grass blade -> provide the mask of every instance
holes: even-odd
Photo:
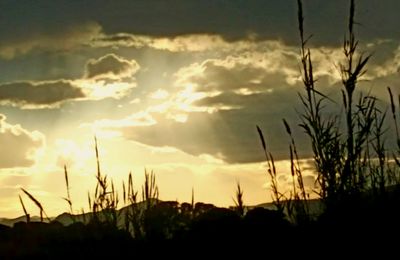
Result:
[[[19,199],[23,209],[24,213],[25,214],[27,223],[31,222],[30,221],[30,216],[28,212],[27,211],[21,196],[19,194]]]
[[[32,195],[27,191],[25,189],[21,188],[21,189],[35,204],[40,210],[40,218],[42,223],[43,221],[43,213],[49,221],[50,221],[50,220],[44,210],[40,202]]]

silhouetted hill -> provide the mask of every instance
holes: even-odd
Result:
[[[316,217],[320,215],[323,211],[323,202],[319,199],[309,199],[311,200],[307,200],[307,205],[311,216]],[[264,203],[253,206],[249,206],[248,208],[250,209],[259,207],[271,210],[276,210],[276,206],[271,202],[267,203]],[[288,201],[282,201],[282,204],[288,203]],[[287,214],[287,212],[284,213]]]
[[[49,219],[59,222],[64,225],[69,225],[75,222],[87,223],[91,217],[93,213],[76,214],[72,215],[69,213],[65,212],[57,216]],[[316,199],[306,201],[310,210],[310,214],[314,216],[318,216],[323,210],[321,200]],[[21,216],[16,218],[0,218],[0,224],[12,227],[15,223],[20,222],[26,222],[26,216]],[[129,205],[122,208],[117,211],[117,215],[119,216],[118,223],[119,226],[125,225],[124,224],[126,212],[133,205]],[[250,206],[246,206],[247,210],[253,209],[259,207],[271,210],[276,210],[275,205],[271,202]],[[41,217],[34,216],[30,218],[32,222],[39,222]],[[143,209],[145,205],[144,202],[138,202],[136,207]],[[48,223],[48,220],[44,219],[44,222]],[[164,201],[159,200],[160,204]],[[284,200],[283,203],[287,203]],[[212,205],[210,204],[204,204],[207,205]]]
[[[25,215],[15,218],[0,218],[0,224],[5,225],[11,227],[16,223],[21,222],[26,222],[26,216]],[[40,217],[38,216],[32,216],[31,218],[30,216],[30,221],[35,222],[40,222]],[[43,222],[48,223],[48,221],[47,219],[43,219]]]
[[[55,217],[51,217],[50,220],[59,222],[64,225],[69,225],[75,222],[79,222],[86,223],[88,222],[92,215],[92,213],[91,212],[71,215],[70,213],[66,212],[63,213]],[[0,218],[0,224],[11,227],[16,223],[21,222],[26,222],[26,216],[25,215],[15,218]],[[123,217],[125,213],[129,207],[133,207],[130,205],[122,208],[117,211],[117,215],[122,217],[121,218],[117,223],[122,224],[124,220]],[[29,218],[31,222],[40,222],[40,217],[38,216],[33,216]],[[140,202],[136,204],[136,207],[143,208],[144,206],[144,202]],[[43,222],[47,223],[50,222],[46,219],[43,219]]]

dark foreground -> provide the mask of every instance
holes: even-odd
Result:
[[[349,251],[361,255],[372,253],[387,254],[396,253],[400,240],[400,217],[399,210],[400,196],[396,195],[389,199],[368,204],[358,201],[343,203],[334,210],[327,211],[314,220],[304,220],[296,224],[289,222],[285,216],[277,211],[258,208],[250,210],[242,217],[236,210],[214,207],[185,219],[179,209],[171,210],[166,215],[165,207],[156,214],[148,215],[147,221],[142,223],[146,229],[146,236],[135,240],[127,230],[105,223],[93,222],[86,224],[78,222],[65,226],[56,221],[50,223],[30,222],[32,223],[19,222],[12,227],[0,226],[0,259],[28,258],[33,259],[70,259],[122,257],[128,259],[141,256],[153,258],[157,256],[165,257],[184,258],[211,257],[216,254],[222,254],[226,257],[235,256],[247,256],[256,255],[269,256],[273,255],[288,256],[318,256],[318,251],[330,255]]]

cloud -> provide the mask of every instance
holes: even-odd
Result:
[[[163,50],[171,52],[201,52],[217,50],[222,50],[225,52],[236,51],[239,49],[247,49],[257,44],[257,43],[249,39],[233,42],[226,41],[221,35],[213,35],[205,33],[201,34],[192,34],[170,37],[163,37],[140,35],[125,33],[118,33],[110,35],[104,34],[95,39],[91,42],[91,46],[96,47],[122,47],[145,48],[151,48],[157,50]]]
[[[398,45],[392,52],[389,58],[381,63],[382,64],[377,64],[373,69],[371,74],[377,77],[384,77],[391,76],[394,74],[398,74],[400,71],[400,45]],[[388,48],[389,50],[393,48]]]
[[[0,103],[5,104],[10,104],[13,106],[18,106],[24,108],[37,108],[54,107],[67,100],[80,99],[85,97],[85,95],[81,88],[80,88],[71,81],[63,80],[59,80],[57,81],[28,82],[16,82],[1,84],[0,87]]]
[[[253,88],[262,87],[270,81],[269,85],[272,87],[276,85],[273,78],[277,78],[289,85],[293,85],[302,80],[299,69],[300,61],[297,47],[292,47],[284,44],[278,41],[267,41],[253,46],[249,50],[241,51],[234,55],[229,55],[221,59],[207,59],[200,63],[194,63],[188,66],[181,68],[175,75],[177,85],[184,86],[190,84],[194,85],[201,91],[207,91],[210,89],[225,90],[224,89],[236,90],[244,88]],[[339,57],[343,56],[340,48],[335,48],[322,47],[312,49],[315,76],[327,76],[332,77],[332,82],[339,81],[340,75],[335,63]]]
[[[36,131],[31,132],[25,129],[18,124],[14,125],[10,124],[6,122],[6,116],[0,113],[0,144],[1,142],[0,151],[1,155],[0,158],[0,168],[27,167],[32,166],[35,161],[35,156],[36,152],[44,146],[45,141],[45,137],[40,132]]]
[[[264,45],[262,53],[259,45],[253,52],[247,51],[217,59],[209,59],[191,64],[178,70],[174,76],[175,81],[173,85],[175,92],[170,91],[170,96],[158,104],[150,106],[139,114],[151,119],[150,124],[140,124],[137,119],[137,113],[119,120],[102,121],[98,127],[120,132],[127,139],[157,147],[174,147],[191,155],[200,156],[207,154],[229,163],[247,163],[265,161],[255,126],[259,125],[263,130],[269,148],[277,161],[289,158],[289,140],[282,122],[283,117],[291,126],[301,158],[309,158],[312,154],[309,140],[300,128],[296,126],[300,123],[299,112],[304,111],[297,93],[303,93],[304,87],[301,79],[297,49],[277,42]],[[340,75],[337,69],[337,60],[342,54],[340,48],[321,47],[312,49],[314,68],[318,89],[340,103],[340,91],[341,87]],[[337,104],[327,102],[324,110],[330,115],[338,112]]]
[[[291,125],[301,158],[307,158],[311,156],[310,142],[298,125],[300,121],[300,114],[303,110],[298,94],[304,91],[300,70],[299,49],[278,41],[261,41],[252,44],[233,53],[217,52],[213,55],[203,54],[204,59],[182,67],[173,74],[171,85],[166,90],[170,94],[163,99],[142,102],[150,106],[121,119],[99,121],[95,123],[96,127],[118,132],[127,139],[156,147],[174,147],[186,153],[197,156],[210,155],[217,159],[230,163],[246,163],[263,161],[264,158],[255,126],[259,125],[264,131],[269,149],[277,161],[289,158],[289,140],[282,122],[283,117]],[[326,114],[333,115],[339,113],[337,104],[341,104],[340,89],[342,88],[338,64],[344,56],[340,46],[334,47],[320,47],[311,48],[314,73],[317,89],[339,102],[335,104],[327,102],[325,108]],[[360,81],[360,86],[357,90],[368,92],[364,85],[365,81]],[[377,78],[375,74],[367,74],[369,79]],[[151,92],[146,96],[151,98],[157,92]],[[379,61],[371,64],[372,68],[383,61]],[[369,50],[367,46],[359,46],[365,48]]]
[[[285,118],[293,124],[297,124],[298,118],[295,109],[299,104],[295,91],[284,90],[240,97],[232,106],[240,104],[241,108],[228,110],[220,109],[212,113],[200,112],[194,112],[187,114],[187,118],[184,123],[161,116],[155,117],[158,123],[148,128],[129,127],[120,129],[127,139],[131,139],[154,146],[169,146],[176,147],[187,153],[194,155],[209,154],[230,163],[243,163],[264,161],[264,158],[255,126],[260,125],[264,131],[269,148],[277,160],[288,158],[288,143],[284,140],[288,140],[280,119]],[[308,141],[301,137],[299,144],[301,156],[309,156]],[[298,128],[295,132],[295,137],[302,136]],[[231,105],[224,99],[223,105]],[[283,98],[287,102],[282,102]],[[210,105],[215,106],[215,102]]]
[[[127,60],[114,54],[108,54],[104,56],[97,59],[92,59],[87,62],[85,70],[85,78],[99,79],[103,78],[110,79],[119,79],[133,76],[140,68],[139,64],[134,60]]]
[[[174,147],[186,153],[197,156],[207,154],[229,163],[244,163],[265,161],[255,126],[259,125],[264,129],[267,142],[269,148],[277,160],[288,158],[288,138],[285,132],[281,119],[285,118],[294,125],[299,121],[295,109],[299,102],[296,90],[285,87],[270,93],[266,92],[255,95],[240,96],[233,93],[233,105],[241,104],[241,108],[230,110],[217,110],[212,113],[204,112],[186,112],[178,110],[179,106],[175,104],[166,105],[164,109],[150,108],[146,111],[140,112],[119,120],[103,120],[95,122],[95,126],[102,129],[120,132],[124,138],[155,147]],[[310,155],[308,140],[301,135],[301,130],[295,128],[293,131],[296,138],[300,136],[298,144],[300,156],[306,157]],[[227,100],[223,99],[222,104],[230,104]],[[215,106],[215,102],[212,102],[211,106]]]
[[[9,105],[26,109],[56,108],[66,101],[99,100],[110,98],[119,99],[129,94],[130,90],[136,86],[134,75],[140,67],[135,60],[127,60],[114,54],[108,54],[97,59],[89,60],[85,69],[84,77],[76,79],[68,80],[62,79],[50,81],[18,81],[0,84],[0,105]]]
[[[299,63],[297,49],[284,45],[279,42],[271,42],[267,45],[262,45],[263,51],[259,45],[254,51],[248,51],[218,59],[207,59],[202,62],[194,63],[180,69],[174,74],[173,92],[158,104],[152,105],[143,111],[118,120],[101,120],[94,123],[96,127],[114,131],[120,131],[124,138],[157,147],[174,147],[188,154],[199,156],[206,154],[229,163],[242,163],[259,162],[265,159],[262,152],[258,135],[255,126],[259,125],[264,129],[269,148],[274,155],[276,159],[288,159],[288,139],[282,123],[282,117],[294,125],[300,122],[296,109],[302,106],[297,93],[303,90],[300,72],[298,68]],[[335,49],[316,49],[316,61],[315,72],[319,77],[318,84],[322,84],[322,89],[327,90],[338,87],[335,73],[328,74],[324,70],[334,64],[324,63],[323,59],[337,54]],[[306,157],[310,155],[309,143],[302,135],[302,130],[293,130],[295,138],[299,137],[299,152],[301,156]]]
[[[301,75],[296,71],[287,71],[288,75],[285,75],[284,68],[280,66],[280,59],[271,59],[255,60],[259,62],[267,61],[269,63],[276,63],[270,67],[266,64],[251,64],[250,59],[229,57],[223,60],[207,60],[199,64],[196,63],[189,66],[178,71],[176,75],[177,79],[177,84],[182,86],[193,85],[197,92],[227,91],[231,91],[243,89],[256,90],[266,90],[266,83],[271,87],[276,87],[276,79],[284,82],[286,76],[288,81],[290,80],[289,76],[292,72],[293,81]],[[278,71],[279,66],[282,70]]]
[[[271,0],[267,1],[257,0],[249,2],[233,1],[228,5],[222,0],[208,2],[189,0],[184,1],[175,0],[173,9],[167,7],[172,3],[165,3],[149,1],[145,3],[128,1],[123,1],[118,5],[107,5],[108,8],[100,8],[103,1],[88,4],[86,8],[92,11],[92,18],[102,24],[106,32],[119,32],[144,34],[157,37],[174,37],[189,34],[211,33],[222,35],[223,39],[236,40],[247,38],[251,35],[256,35],[259,40],[268,39],[281,39],[288,43],[298,44],[297,23],[297,6],[295,0],[289,3],[278,0]],[[330,44],[342,41],[348,15],[348,1],[344,0],[322,3],[317,0],[309,0],[303,4],[306,26],[306,30],[316,35],[314,42],[321,44]],[[356,20],[364,26],[356,28],[363,39],[399,37],[393,35],[393,31],[397,31],[396,12],[400,7],[399,1],[393,0],[387,0],[384,4],[374,0],[365,0],[357,6]],[[77,8],[77,5],[70,5],[69,9]],[[320,21],[331,21],[326,23]]]
[[[107,35],[107,34],[100,35],[91,42],[91,46],[96,47],[118,47],[120,46],[127,47],[142,48],[150,45],[152,41],[152,37],[147,36],[143,35],[137,35],[126,33],[117,33],[115,34],[111,34]]]
[[[293,132],[298,144],[300,156],[306,158],[311,155],[310,144],[300,128],[295,127],[300,121],[297,111],[302,111],[298,93],[303,91],[297,49],[275,42],[267,46],[263,44],[264,52],[258,49],[224,57],[219,59],[207,59],[202,62],[194,63],[180,69],[174,75],[175,80],[169,97],[158,104],[152,105],[143,111],[119,120],[98,121],[97,127],[120,132],[125,138],[156,147],[174,147],[191,155],[200,156],[206,154],[229,163],[246,163],[263,161],[264,158],[255,126],[260,125],[264,131],[269,149],[277,160],[288,158],[288,137],[282,122],[283,117],[294,127]],[[340,49],[323,47],[315,49],[313,57],[315,57],[315,73],[318,77],[317,85],[323,93],[339,92],[340,86],[339,76],[328,69],[335,70],[335,64],[330,62]],[[138,122],[138,114],[152,119],[145,124]]]
[[[207,59],[199,63],[194,63],[180,69],[174,74],[176,87],[182,91],[179,93],[188,92],[185,96],[192,98],[197,95],[199,97],[191,100],[192,111],[206,111],[210,112],[221,109],[235,109],[242,108],[246,103],[241,101],[246,100],[246,96],[256,95],[262,93],[272,93],[275,91],[285,89],[289,92],[293,89],[302,90],[302,77],[300,73],[300,65],[299,56],[297,48],[290,47],[280,42],[271,42],[262,43],[255,45],[253,50],[247,50],[233,55],[229,55],[224,58],[216,59]],[[314,74],[319,86],[325,89],[329,89],[333,85],[340,83],[340,74],[337,68],[337,60],[341,53],[340,48],[333,48],[321,47],[312,49]]]
[[[142,112],[135,113],[123,119],[119,120],[108,120],[110,119],[99,120],[94,123],[95,128],[105,128],[114,127],[118,128],[142,126],[151,126],[156,124],[157,123],[151,114],[147,112],[142,111]]]
[[[141,2],[122,0],[117,4],[113,4],[106,0],[86,1],[84,5],[66,0],[61,0],[56,3],[45,0],[40,0],[29,4],[12,1],[2,2],[2,9],[8,11],[2,15],[4,21],[0,25],[0,57],[10,58],[36,50],[67,50],[93,44],[92,39],[101,45],[152,46],[159,49],[167,49],[173,51],[202,51],[210,48],[206,46],[224,45],[228,42],[248,40],[259,41],[279,39],[289,45],[297,46],[299,42],[297,28],[297,6],[295,1],[288,3],[278,0],[244,2],[235,0],[228,5],[222,0],[208,2],[191,0],[175,0],[171,3],[156,1]],[[306,33],[314,34],[313,43],[319,46],[341,44],[345,32],[348,14],[348,0],[327,1],[309,0],[303,4],[304,9]],[[384,4],[374,0],[366,0],[357,5],[356,20],[363,26],[357,26],[356,30],[362,42],[371,41],[375,39],[399,39],[398,34],[393,34],[397,29],[396,10],[400,9],[400,3],[396,0],[386,0]]]
[[[36,27],[29,24],[29,31],[24,28],[13,28],[17,31],[8,30],[6,35],[2,34],[3,36],[0,41],[0,57],[6,59],[11,59],[19,55],[23,55],[35,50],[68,51],[82,46],[91,42],[93,38],[100,34],[101,30],[100,25],[94,22],[84,22],[80,24],[71,24],[63,25],[56,29],[51,30],[46,30],[47,24],[42,27]],[[5,30],[4,28],[0,28],[0,32]]]

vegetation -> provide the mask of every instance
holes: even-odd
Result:
[[[311,144],[316,174],[317,189],[315,191],[324,203],[324,212],[335,212],[349,202],[353,205],[364,196],[373,191],[375,198],[383,196],[389,190],[398,189],[399,181],[399,175],[398,168],[393,167],[393,161],[398,162],[397,154],[393,152],[393,157],[388,157],[386,112],[382,109],[378,99],[372,95],[359,92],[357,103],[354,98],[359,83],[366,71],[366,66],[371,56],[358,51],[359,45],[354,32],[355,18],[355,0],[350,1],[350,11],[348,25],[348,30],[343,43],[344,61],[338,64],[342,79],[342,105],[335,101],[318,90],[314,73],[311,50],[306,46],[311,37],[306,38],[304,34],[302,2],[298,0],[298,18],[300,38],[300,52],[302,77],[305,90],[303,94],[298,94],[304,109],[300,114],[301,127],[309,138]],[[287,212],[297,221],[307,221],[309,214],[307,207],[307,202],[308,195],[305,191],[295,142],[289,124],[283,119],[284,125],[291,141],[289,148],[291,165],[291,173],[293,180],[293,190],[287,198],[277,190],[277,178],[272,154],[266,150],[266,143],[261,129],[257,126],[263,148],[267,159],[268,173],[272,180],[271,188],[273,192],[273,198],[279,211],[286,207]],[[397,136],[398,130],[396,112],[392,91],[388,88],[390,96],[392,114]],[[337,106],[342,113],[333,116],[325,110],[330,106]],[[282,199],[287,202],[284,206]],[[342,121],[346,122],[343,128]]]
[[[358,85],[366,71],[366,67],[371,55],[363,55],[354,32],[355,18],[355,2],[351,0],[348,26],[348,30],[343,43],[344,60],[338,64],[343,84],[341,102],[333,100],[318,89],[313,67],[312,52],[306,45],[311,38],[304,35],[302,1],[298,0],[298,18],[300,41],[300,59],[304,90],[299,96],[304,110],[299,114],[301,122],[300,126],[310,140],[317,179],[315,191],[324,206],[319,216],[311,215],[309,195],[306,191],[297,147],[290,124],[283,118],[283,124],[289,139],[290,172],[292,179],[292,188],[289,194],[280,192],[274,157],[269,149],[261,128],[256,126],[265,156],[267,177],[271,180],[272,197],[276,210],[245,207],[243,190],[238,182],[234,201],[236,206],[231,209],[219,208],[212,205],[194,201],[194,191],[191,203],[179,203],[175,201],[161,201],[154,173],[145,171],[145,181],[141,191],[141,199],[133,186],[132,174],[129,173],[127,183],[123,182],[123,207],[119,209],[119,195],[115,189],[114,182],[101,172],[98,145],[95,137],[95,150],[97,165],[97,183],[93,194],[88,193],[89,213],[74,216],[70,193],[67,167],[64,167],[67,196],[65,200],[69,205],[72,224],[65,227],[53,220],[50,224],[43,224],[43,214],[47,217],[41,204],[27,191],[22,189],[23,193],[36,204],[40,211],[40,223],[30,221],[30,216],[25,207],[21,196],[20,201],[28,223],[18,223],[12,228],[1,227],[0,252],[13,256],[41,255],[50,257],[61,252],[89,256],[104,256],[103,250],[133,255],[131,248],[145,252],[149,248],[166,245],[193,248],[199,241],[212,249],[219,240],[234,246],[249,249],[246,245],[265,244],[276,247],[288,242],[293,248],[301,249],[311,240],[320,247],[331,251],[338,247],[335,236],[340,236],[342,244],[369,243],[369,237],[379,234],[380,241],[388,242],[384,234],[389,230],[399,231],[400,173],[400,136],[398,126],[398,105],[390,88],[388,90],[392,122],[395,127],[395,137],[396,149],[391,152],[388,147],[387,114],[380,100],[371,95],[358,92]],[[338,106],[340,113],[332,116],[326,109],[330,106]],[[19,250],[14,250],[18,243],[28,245]]]

